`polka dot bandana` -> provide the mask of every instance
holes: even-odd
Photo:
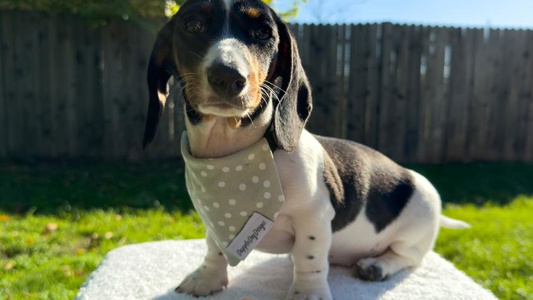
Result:
[[[212,235],[215,242],[222,251],[231,266],[235,266],[255,247],[268,231],[284,202],[284,197],[272,152],[266,139],[263,139],[246,149],[222,158],[212,159],[199,159],[192,157],[186,132],[183,133],[181,143],[181,150],[186,166],[186,185],[195,208]]]

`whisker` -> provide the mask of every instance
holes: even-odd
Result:
[[[251,113],[247,113],[246,117],[250,120],[250,123],[253,128],[255,129],[259,128],[254,124],[254,122],[251,116]]]
[[[187,51],[193,54],[199,58],[203,60],[203,57],[199,54],[193,51]]]
[[[185,94],[184,92],[187,87],[189,87],[195,83],[196,79],[195,74],[191,73],[186,73],[186,74],[179,76],[175,86],[173,86],[174,90],[179,88],[179,93],[178,91],[177,97],[183,96],[184,98]]]
[[[265,96],[270,97],[267,95],[263,95],[265,94],[269,94],[275,99],[279,101],[280,100],[278,94],[270,87],[266,85],[262,85],[260,86],[262,93],[263,91],[262,96]],[[267,100],[269,99],[264,99]]]
[[[266,80],[262,83],[267,84],[268,84],[270,88],[276,89],[284,93],[286,93],[286,91],[275,84],[267,80]]]

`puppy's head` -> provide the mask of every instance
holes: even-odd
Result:
[[[276,109],[271,117],[270,133],[278,148],[289,151],[293,150],[311,110],[311,98],[308,82],[302,68],[295,43],[287,27],[271,9],[259,0],[188,0],[159,33],[153,49],[148,70],[148,82],[150,98],[148,115],[144,139],[144,147],[152,140],[167,97],[167,82],[172,75],[183,84],[188,117],[192,124],[198,124],[207,116],[226,117],[230,120],[250,119],[267,112],[266,108],[271,100]],[[229,122],[233,127],[246,126],[245,122]],[[274,82],[279,82],[281,86],[273,87]]]

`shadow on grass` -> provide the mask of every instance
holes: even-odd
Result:
[[[192,209],[192,205],[187,194],[184,182],[183,163],[179,160],[142,163],[76,162],[16,163],[4,162],[0,164],[0,211],[23,214],[30,211],[39,214],[55,214],[76,209],[80,210],[118,208],[151,208],[163,205],[166,210],[180,210],[186,212]],[[464,164],[429,165],[407,165],[425,176],[438,188],[444,203],[472,203],[478,205],[491,201],[496,204],[507,204],[519,194],[533,195],[533,164],[517,163],[470,163]]]
[[[462,204],[469,203],[477,205],[481,205],[488,202],[499,205],[504,205],[509,203],[515,198],[520,195],[524,195],[529,196],[533,195],[533,163],[499,163],[472,163],[433,165],[408,165],[408,167],[427,177],[435,186],[441,195],[443,203],[451,203]]]
[[[18,163],[0,162],[0,210],[9,213],[21,213],[34,212],[38,214],[55,214],[76,209],[84,210],[93,209],[124,208],[150,208],[163,206],[168,210],[180,210],[186,212],[193,208],[185,188],[184,181],[183,163],[179,161],[166,161],[162,162],[151,162],[139,164],[131,163],[87,162],[74,162]]]

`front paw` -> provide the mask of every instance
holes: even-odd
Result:
[[[181,283],[176,289],[176,292],[190,294],[197,297],[200,296],[207,296],[222,291],[223,288],[227,286],[228,282],[228,279],[226,270],[210,270],[201,266],[200,268],[188,275]]]
[[[330,290],[329,286],[327,282],[314,282],[316,283],[308,282],[294,282],[285,300],[329,300],[333,299]]]

